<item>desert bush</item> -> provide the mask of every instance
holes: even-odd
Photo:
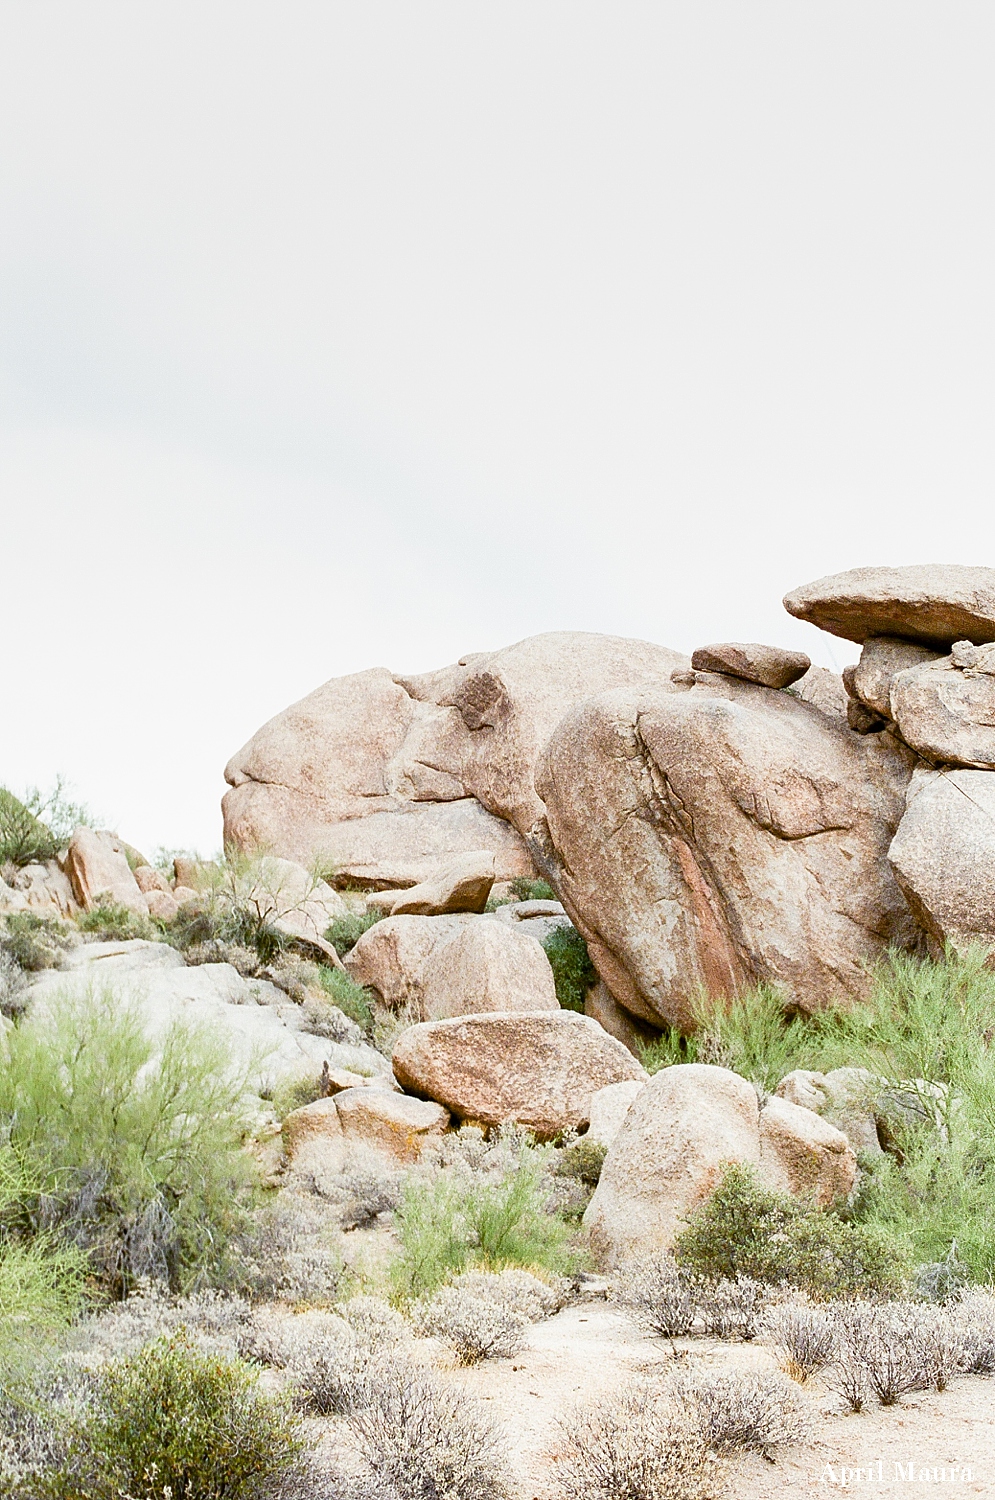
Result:
[[[583,1013],[586,993],[597,982],[598,974],[590,958],[585,940],[573,926],[560,925],[553,929],[542,943],[553,972],[558,1003],[561,1007]]]
[[[27,974],[15,960],[0,948],[0,1014],[10,1019],[20,1016],[27,1007],[29,978]]]
[[[452,1285],[472,1295],[508,1308],[522,1316],[527,1323],[536,1323],[553,1315],[563,1304],[569,1284],[564,1278],[556,1278],[555,1284],[520,1268],[507,1268],[499,1272],[472,1270],[465,1272],[454,1278]]]
[[[67,1326],[83,1305],[86,1259],[75,1246],[62,1244],[50,1233],[26,1234],[22,1219],[23,1204],[37,1196],[39,1183],[6,1142],[0,1145],[0,1377],[22,1358],[29,1358],[37,1342]]]
[[[511,882],[510,888],[512,896],[518,901],[545,900],[554,900],[558,899],[553,888],[547,881],[540,879],[532,879],[525,877],[515,877]]]
[[[75,1358],[85,1369],[99,1366],[132,1355],[156,1340],[182,1332],[200,1352],[228,1358],[254,1352],[251,1306],[243,1296],[209,1287],[184,1296],[169,1295],[158,1282],[142,1282],[124,1301],[113,1303],[74,1329],[72,1344]]]
[[[89,1470],[90,1484],[81,1492],[96,1500],[118,1500],[121,1495],[147,1500],[167,1494],[178,1500],[252,1500],[297,1463],[303,1444],[288,1404],[261,1391],[256,1373],[242,1361],[203,1354],[180,1332],[107,1365],[96,1376],[93,1409],[74,1431],[75,1467]],[[67,1500],[80,1493],[69,1475],[69,1483],[52,1487]]]
[[[770,985],[761,984],[730,999],[715,1000],[702,993],[695,1002],[694,1011],[697,1028],[695,1061],[727,1067],[749,1079],[761,1088],[771,1092],[785,1074],[805,1064],[802,1060],[812,1048],[812,1025],[804,1018],[791,1015],[784,996]]]
[[[895,1306],[855,1302],[835,1311],[839,1337],[835,1369],[827,1383],[845,1395],[855,1410],[860,1410],[868,1392],[874,1393],[882,1405],[892,1405],[903,1395],[922,1386],[921,1352],[916,1341],[909,1338],[909,1319]]]
[[[830,1363],[835,1350],[836,1338],[833,1322],[825,1309],[797,1303],[785,1303],[767,1310],[762,1321],[762,1340],[777,1352],[784,1370],[791,1378],[803,1383]]]
[[[407,1324],[400,1312],[383,1299],[375,1296],[359,1294],[337,1305],[336,1311],[344,1318],[364,1346],[378,1352],[395,1347],[407,1334]]]
[[[320,982],[332,1010],[336,1009],[368,1035],[372,1029],[373,1017],[372,999],[369,991],[357,983],[345,972],[322,965],[320,969]],[[338,1030],[332,1031],[325,1030],[318,1034],[331,1035],[332,1040],[345,1040]],[[325,1021],[326,1027],[333,1023],[335,1016],[328,1016]]]
[[[344,957],[355,945],[363,934],[382,917],[381,913],[372,910],[361,912],[346,912],[336,917],[324,932],[325,939],[336,949],[340,957]]]
[[[374,1384],[367,1405],[351,1419],[357,1445],[373,1473],[402,1500],[506,1500],[507,1484],[502,1435],[493,1428],[474,1401],[429,1373],[411,1372],[383,1378]]]
[[[705,1336],[725,1340],[738,1339],[751,1340],[755,1335],[771,1289],[741,1274],[734,1279],[722,1278],[718,1280],[701,1279],[697,1288],[696,1303]]]
[[[55,918],[43,917],[30,912],[14,912],[0,916],[0,950],[25,971],[31,973],[61,966],[67,951],[79,941],[72,927]]]
[[[89,910],[80,913],[76,920],[78,929],[94,941],[126,941],[135,939],[162,940],[162,930],[147,915],[143,915],[121,904],[102,897]]]
[[[723,1465],[709,1451],[695,1416],[676,1412],[658,1389],[633,1387],[561,1422],[555,1473],[564,1500],[714,1500],[723,1474]]]
[[[687,1228],[678,1236],[674,1250],[676,1263],[708,1279],[747,1277],[755,1281],[795,1286],[818,1298],[888,1290],[897,1286],[906,1270],[894,1244],[878,1228],[848,1223],[829,1210],[817,1210],[763,1186],[750,1166],[736,1165],[728,1168],[717,1190],[690,1216]]]
[[[446,1285],[415,1310],[416,1326],[420,1334],[437,1336],[452,1345],[459,1364],[468,1365],[477,1363],[485,1358],[509,1356],[521,1349],[528,1321],[521,1313],[493,1299],[476,1295],[463,1287]]]
[[[373,1223],[380,1214],[394,1211],[401,1205],[404,1195],[404,1174],[386,1169],[374,1156],[367,1163],[359,1156],[354,1163],[340,1174],[338,1181],[341,1227],[346,1230],[365,1227]]]
[[[597,1186],[608,1148],[601,1142],[582,1136],[557,1152],[551,1169],[554,1175],[575,1179],[589,1186]]]
[[[691,1414],[708,1448],[722,1455],[736,1450],[757,1452],[770,1459],[777,1448],[804,1440],[811,1426],[806,1408],[791,1384],[777,1375],[733,1372],[721,1374],[689,1373],[677,1376],[671,1384],[668,1394],[675,1407]]]
[[[0,1116],[13,1151],[38,1190],[23,1192],[17,1204],[18,1228],[24,1234],[52,1231],[86,1251],[93,1267],[113,1290],[123,1292],[143,1275],[164,1278],[177,1288],[195,1276],[220,1272],[226,1243],[243,1225],[255,1177],[251,1158],[242,1149],[244,1082],[232,1074],[230,1057],[214,1036],[176,1022],[154,1044],[147,1035],[140,1008],[122,1001],[110,990],[53,997],[44,1013],[27,1017],[6,1039],[6,1066],[0,1073]]]
[[[964,1291],[951,1309],[958,1331],[961,1348],[961,1367],[964,1373],[995,1375],[995,1295],[988,1291],[972,1288]]]
[[[325,1304],[336,1300],[344,1267],[340,1244],[338,1216],[334,1208],[313,1193],[282,1190],[273,1202],[255,1212],[251,1226],[243,1231],[237,1243],[237,1261],[230,1275],[253,1298],[284,1298],[298,1303]]]
[[[287,1371],[298,1403],[304,1410],[321,1415],[346,1415],[362,1408],[371,1395],[377,1369],[370,1348],[362,1342],[348,1322],[337,1314],[312,1312],[285,1319],[281,1327],[278,1345],[279,1362]]]
[[[658,1036],[649,1041],[637,1042],[640,1060],[649,1074],[654,1074],[664,1068],[677,1064],[692,1063],[698,1060],[697,1040],[695,1036],[686,1036],[674,1027],[664,1027]]]
[[[254,978],[259,974],[261,966],[258,954],[252,949],[240,943],[230,942],[215,938],[211,938],[181,948],[185,963],[189,966],[220,963],[230,964],[244,978]],[[175,922],[167,931],[167,939],[175,946],[182,946],[176,943]]]
[[[653,1333],[671,1339],[690,1335],[695,1325],[697,1314],[696,1296],[699,1283],[685,1271],[677,1267],[669,1253],[660,1252],[638,1263],[626,1265],[615,1279],[612,1288],[613,1298],[628,1308],[636,1319]]]
[[[26,804],[5,787],[0,786],[0,868],[6,865],[21,866],[35,862],[44,862],[55,857],[60,846],[55,835]]]

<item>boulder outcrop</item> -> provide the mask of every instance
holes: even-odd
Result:
[[[995,776],[991,772],[970,770],[936,771],[920,767],[914,774],[907,796],[907,807],[889,851],[890,863],[911,907],[940,955],[948,943],[957,949],[976,941],[995,949]]]
[[[988,770],[995,770],[995,676],[985,672],[959,668],[949,656],[900,671],[892,679],[890,687],[891,714],[904,741],[923,758],[931,762]]]
[[[438,1139],[445,1131],[449,1123],[449,1113],[438,1104],[381,1089],[352,1088],[337,1094],[334,1098],[343,1135],[346,1139],[357,1140],[386,1152],[400,1161],[409,1162],[417,1160],[427,1143]]]
[[[859,568],[822,578],[788,592],[782,603],[789,613],[835,635],[860,643],[873,636],[897,636],[942,651],[963,638],[978,645],[995,640],[995,569],[958,565],[928,564],[894,568],[882,567]]]
[[[558,1012],[554,975],[545,953],[536,939],[507,924],[483,919],[466,923],[447,940],[433,948],[421,976],[421,1019],[429,1021],[490,1012]]]
[[[691,664],[693,671],[719,672],[774,689],[784,689],[805,675],[812,665],[809,657],[803,653],[756,643],[725,643],[698,648],[692,653]]]
[[[128,862],[125,845],[116,835],[81,826],[72,834],[65,862],[65,868],[71,882],[75,899],[85,911],[91,910],[102,898],[144,916],[148,914],[148,906]]]
[[[926,647],[893,637],[878,636],[868,638],[864,643],[859,662],[852,671],[852,687],[856,698],[881,719],[887,721],[892,720],[891,686],[896,674],[938,659],[938,653]]]
[[[494,856],[490,851],[472,851],[445,864],[433,878],[408,889],[378,893],[368,899],[370,903],[390,914],[436,916],[462,912],[483,913],[495,879]]]
[[[402,1033],[393,1050],[394,1075],[403,1088],[441,1104],[461,1120],[491,1126],[515,1120],[546,1140],[565,1129],[589,1124],[591,1096],[609,1084],[634,1079],[645,1081],[647,1074],[622,1045],[605,1033],[594,1021],[569,1011],[534,1014],[510,1012],[468,1016],[412,1026]]]

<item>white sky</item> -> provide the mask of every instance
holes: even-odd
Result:
[[[855,653],[782,613],[786,589],[841,567],[931,560],[994,563],[995,7],[987,3],[706,0],[296,3],[0,0],[0,589],[3,649],[0,779],[18,789],[65,772],[86,799],[138,846],[218,846],[223,763],[265,719],[330,676],[376,664],[419,671],[553,627],[631,634],[685,649],[726,638],[794,644],[839,667]]]

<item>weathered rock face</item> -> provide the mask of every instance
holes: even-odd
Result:
[[[812,666],[809,656],[802,653],[755,643],[726,643],[697,648],[692,655],[691,666],[696,671],[719,672],[775,689],[783,689],[804,676]]]
[[[449,1123],[449,1113],[440,1105],[381,1089],[351,1088],[336,1095],[334,1099],[343,1134],[346,1139],[360,1140],[387,1153],[401,1161],[408,1162],[417,1160],[426,1144],[442,1136]]]
[[[427,1023],[408,1028],[398,1039],[393,1055],[394,1074],[402,1087],[440,1103],[460,1119],[493,1126],[513,1119],[543,1138],[589,1123],[591,1096],[608,1084],[634,1079],[645,1081],[646,1074],[624,1047],[587,1018],[571,1012],[559,1011],[547,1014],[495,1013]]]
[[[750,1164],[767,1186],[827,1203],[853,1190],[857,1162],[844,1136],[815,1114],[779,1099],[770,1100],[762,1111],[755,1090],[746,1080],[723,1068],[692,1064],[666,1068],[657,1073],[634,1099],[607,1153],[599,1183],[583,1219],[596,1257],[605,1268],[672,1246],[688,1215],[715,1190],[729,1164]]]
[[[331,681],[266,724],[230,762],[225,773],[232,788],[224,800],[226,838],[245,850],[263,847],[309,867],[316,857],[337,870],[337,879],[376,888],[413,885],[433,877],[441,865],[455,856],[484,849],[493,853],[497,881],[535,873],[521,838],[542,811],[532,784],[539,749],[564,711],[591,693],[620,684],[669,683],[669,672],[687,659],[651,643],[565,631],[535,637],[501,651],[473,656],[439,672],[403,680],[379,669]]]
[[[591,1097],[590,1124],[585,1138],[607,1147],[613,1143],[621,1128],[635,1099],[646,1085],[638,1079],[606,1086]]]
[[[451,939],[467,920],[459,915],[433,918],[404,915],[379,921],[362,935],[345,959],[345,967],[355,982],[375,991],[386,1005],[394,1009],[407,1008],[421,1018],[423,1009],[424,974],[427,963],[436,946]]]
[[[537,788],[547,807],[547,827],[537,829],[534,846],[616,1001],[645,1022],[691,1026],[693,999],[701,987],[713,994],[729,993],[760,979],[779,985],[805,1011],[865,991],[868,968],[889,944],[910,942],[915,925],[887,864],[887,850],[902,813],[913,757],[889,734],[860,737],[789,692],[778,692],[708,673],[690,690],[668,695],[604,695],[569,714],[553,734],[537,772]]]
[[[896,673],[892,680],[890,691],[891,713],[902,737],[918,754],[930,761],[988,770],[995,769],[995,675],[958,668],[950,656]]]
[[[0,911],[29,911],[38,916],[61,918],[74,917],[79,910],[69,878],[54,859],[43,863],[30,863],[9,873],[9,884],[0,879]]]
[[[973,941],[995,946],[995,776],[991,772],[967,770],[940,772],[918,768],[909,787],[906,810],[889,851],[890,862],[917,918],[935,943],[938,954],[948,942],[958,949]]]
[[[129,866],[124,844],[116,835],[81,826],[75,830],[69,845],[65,866],[76,899],[84,910],[90,910],[102,897],[142,915],[148,915],[148,905]]]
[[[876,1118],[876,1105],[886,1084],[867,1070],[855,1068],[839,1068],[826,1073],[804,1070],[795,1070],[780,1081],[775,1091],[778,1097],[821,1116],[845,1135],[854,1152],[873,1157],[883,1155],[879,1139]]]
[[[612,1036],[621,1042],[636,1058],[641,1060],[641,1048],[650,1044],[660,1036],[659,1029],[639,1020],[618,1004],[602,979],[586,993],[583,1012],[596,1021]]]
[[[505,923],[480,918],[461,927],[449,940],[437,945],[429,956],[422,975],[422,1018],[427,1021],[490,1012],[524,1012],[559,1011],[551,965],[538,940]]]
[[[930,564],[896,568],[881,567],[859,568],[826,577],[792,590],[783,601],[788,612],[842,638],[862,643],[870,636],[896,636],[940,650],[948,650],[955,641],[965,639],[978,645],[995,639],[995,570],[982,567]]]
[[[459,857],[443,866],[432,879],[400,892],[390,891],[368,899],[392,914],[435,916],[461,912],[483,913],[495,879],[494,856],[488,851],[474,851]]]
[[[937,653],[926,647],[893,637],[869,637],[864,644],[859,662],[853,672],[853,689],[858,699],[882,719],[892,720],[891,685],[896,674],[937,659]]]

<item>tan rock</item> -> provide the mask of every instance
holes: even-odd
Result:
[[[902,738],[921,756],[930,761],[988,770],[995,769],[995,676],[980,672],[958,669],[949,657],[896,673],[890,684],[891,712]]]
[[[200,898],[200,892],[197,890],[188,886],[178,884],[173,888],[172,895],[178,906],[182,906],[190,901],[197,902]]]
[[[848,695],[842,676],[823,667],[813,666],[788,689],[791,695],[811,705],[831,719],[844,725],[847,720]]]
[[[431,1022],[410,1027],[400,1035],[393,1052],[394,1074],[403,1087],[441,1103],[460,1119],[492,1126],[514,1119],[545,1139],[567,1128],[588,1124],[591,1096],[606,1084],[647,1077],[626,1049],[591,1020],[569,1011],[544,1014],[498,1013]]]
[[[9,894],[6,899],[6,910],[27,910],[36,915],[61,919],[74,917],[79,909],[73,895],[72,884],[55,859],[42,863],[30,863],[10,873]]]
[[[879,636],[868,638],[863,645],[860,660],[853,670],[853,690],[856,697],[875,713],[885,720],[892,719],[890,696],[892,680],[899,672],[937,659],[937,652],[915,643],[893,637]]]
[[[166,878],[159,870],[147,865],[142,865],[135,869],[134,876],[139,889],[146,895],[151,891],[170,892],[171,888]]]
[[[760,1175],[769,1187],[796,1197],[809,1199],[821,1207],[828,1207],[849,1197],[855,1185],[857,1170],[856,1154],[846,1135],[816,1113],[780,1097],[771,1097],[766,1102],[759,1115],[760,1149]]]
[[[289,1160],[293,1161],[304,1147],[316,1139],[343,1141],[343,1130],[334,1096],[320,1099],[288,1113],[283,1121],[282,1132],[284,1150]]]
[[[659,1035],[659,1030],[637,1019],[617,1003],[602,980],[588,991],[585,998],[584,1013],[599,1023],[607,1033],[621,1042],[638,1060],[642,1061],[642,1048],[651,1044]]]
[[[446,941],[434,947],[422,974],[422,1018],[427,1021],[488,1012],[558,1011],[554,975],[540,942],[507,924],[479,918],[462,926]]]
[[[81,826],[76,829],[70,842],[64,866],[72,885],[74,896],[84,910],[90,910],[102,897],[144,916],[148,913],[146,900],[136,881],[128,863],[123,842],[116,835]]]
[[[887,862],[887,851],[902,813],[913,761],[910,752],[890,734],[856,737],[835,720],[788,692],[774,693],[731,677],[708,673],[687,692],[637,697],[616,693],[591,700],[565,717],[547,745],[535,782],[548,811],[533,835],[536,849],[614,999],[640,1020],[692,1029],[697,993],[730,994],[760,980],[780,986],[795,1005],[807,1010],[866,993],[869,971],[890,944],[911,944],[916,928]]]
[[[618,1135],[633,1103],[646,1085],[641,1080],[630,1080],[605,1087],[592,1096],[590,1108],[590,1124],[585,1137],[608,1148]]]
[[[380,905],[392,914],[434,916],[463,912],[483,913],[495,878],[493,853],[484,850],[471,852],[446,863],[432,879],[400,892],[384,892],[371,898],[371,903]]]
[[[459,915],[433,918],[412,916],[388,917],[378,922],[363,934],[346,957],[344,966],[355,982],[376,992],[386,1005],[394,1009],[406,1008],[420,1017],[423,1011],[424,974],[427,963],[436,946],[450,940],[471,918]]]
[[[774,689],[783,689],[803,676],[812,666],[810,658],[803,653],[756,643],[725,643],[698,648],[692,653],[691,665],[693,670],[724,673]]]
[[[672,1245],[689,1214],[715,1190],[729,1164],[744,1163],[760,1166],[759,1105],[755,1089],[744,1079],[725,1069],[690,1063],[666,1068],[651,1077],[630,1107],[605,1159],[598,1185],[583,1218],[593,1251],[600,1265],[608,1268]]]
[[[822,578],[791,591],[782,602],[789,613],[833,634],[862,644],[870,636],[896,636],[944,651],[963,638],[980,645],[995,639],[995,569],[958,565],[927,564],[895,568],[883,567],[860,568]]]
[[[846,1136],[855,1153],[873,1157],[883,1155],[878,1135],[876,1116],[876,1104],[885,1085],[884,1080],[876,1079],[868,1070],[843,1067],[826,1073],[796,1069],[780,1081],[775,1091],[777,1096],[825,1118]]]
[[[336,1095],[335,1100],[343,1133],[347,1139],[358,1140],[388,1152],[399,1160],[407,1162],[417,1160],[426,1144],[439,1138],[449,1125],[449,1113],[439,1105],[381,1089],[351,1088]]]
[[[961,770],[938,772],[921,768],[914,773],[908,794],[908,805],[888,854],[892,868],[915,914],[932,939],[938,957],[948,943],[958,950],[975,941],[995,950],[995,774],[989,771]]]
[[[155,887],[144,893],[149,915],[162,921],[169,923],[173,922],[179,914],[179,904],[172,893]]]
[[[205,882],[209,880],[213,872],[211,867],[204,862],[188,856],[178,855],[174,857],[173,866],[175,879],[174,888],[181,886],[197,892]]]

